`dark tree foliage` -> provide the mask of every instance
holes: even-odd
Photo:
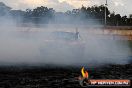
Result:
[[[69,11],[66,13],[71,16],[76,17],[76,19],[79,18],[84,21],[87,22],[93,20],[94,21],[95,20],[96,21],[97,20],[101,22],[103,24],[104,24],[105,12],[105,6],[103,5],[99,6],[85,7],[83,6],[79,9],[73,9],[71,12]],[[110,11],[108,9],[107,7],[106,9],[107,19],[110,13]]]
[[[24,20],[20,21],[26,23],[26,22],[39,23],[48,23],[49,21],[51,22],[55,22],[60,21],[61,23],[66,22],[70,24],[70,23],[75,22],[81,21],[86,24],[90,23],[92,21],[97,21],[101,23],[102,24],[104,24],[105,12],[105,8],[106,8],[107,24],[107,25],[116,26],[132,26],[132,15],[131,13],[129,17],[125,16],[121,16],[120,14],[115,14],[114,12],[110,13],[110,10],[108,8],[103,5],[97,6],[95,5],[91,7],[85,7],[83,6],[79,9],[73,9],[72,11],[62,12],[58,13],[60,12],[54,12],[56,11],[52,8],[48,8],[43,6],[38,7],[34,9],[28,9],[25,11],[17,10],[13,10],[9,7],[7,6],[2,2],[0,2],[0,16],[12,15],[11,16],[13,17],[18,20],[18,19],[22,18]]]
[[[0,2],[0,16],[3,16],[9,14],[9,13],[11,9],[11,8],[7,6],[2,2]]]
[[[40,23],[44,23],[45,21],[45,23],[52,19],[54,16],[54,12],[56,12],[52,9],[54,8],[49,8],[41,6],[42,7],[38,7],[32,10],[31,9],[27,9],[25,15],[26,22],[31,21],[31,22]]]

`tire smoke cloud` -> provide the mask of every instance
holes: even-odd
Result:
[[[89,31],[90,29],[100,31],[102,31],[101,27],[97,27],[89,26],[92,24],[86,25],[80,24],[59,24],[60,22],[56,24],[51,23],[47,24],[41,24],[38,26],[33,25],[35,24],[25,24],[29,26],[22,26],[18,25],[16,21],[14,20],[9,16],[5,16],[5,17],[0,18],[1,22],[0,23],[0,60],[1,64],[20,64],[41,65],[49,64],[64,65],[99,65],[116,63],[117,64],[124,64],[128,63],[128,59],[127,59],[130,55],[130,49],[128,45],[127,41],[113,40],[106,37],[110,37],[111,36],[106,36],[95,34]],[[57,37],[55,36],[54,36],[54,32],[60,32],[76,33],[76,27],[78,30],[79,34],[82,38],[76,41],[72,40],[60,40],[54,37]],[[61,21],[59,17],[55,19],[59,19],[59,21]],[[64,37],[63,33],[61,36]],[[97,24],[95,23],[95,21],[93,25]],[[73,20],[68,20],[70,21],[74,20],[72,19]]]

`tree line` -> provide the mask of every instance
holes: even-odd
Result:
[[[79,23],[84,22],[82,23],[87,24],[91,22],[95,22],[96,21],[103,25],[104,23],[105,14],[105,10],[106,8],[107,25],[114,26],[132,26],[132,14],[131,14],[128,16],[122,16],[119,14],[115,14],[115,12],[113,12],[111,13],[109,9],[103,5],[97,6],[95,5],[90,7],[86,7],[82,6],[82,7],[78,9],[74,9],[70,11],[70,10],[66,12],[57,12],[52,8],[45,7],[43,6],[37,7],[33,9],[26,9],[25,11],[19,10],[13,10],[9,7],[7,6],[2,2],[0,2],[0,17],[6,16],[10,16],[19,21],[24,22],[41,23],[47,23],[52,22],[52,23],[56,22],[65,23],[74,23],[78,22]]]

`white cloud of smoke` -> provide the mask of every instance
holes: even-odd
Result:
[[[130,54],[130,50],[127,44],[127,43],[122,42],[114,40],[110,40],[105,36],[100,36],[93,34],[89,32],[89,26],[83,25],[78,25],[54,24],[47,24],[46,28],[44,24],[43,27],[33,27],[31,23],[29,27],[20,26],[16,26],[16,22],[14,21],[10,18],[5,17],[5,18],[1,18],[0,26],[1,24],[0,33],[0,62],[4,64],[10,63],[17,64],[21,64],[23,63],[35,65],[36,64],[48,64],[69,65],[85,65],[83,64],[92,65],[112,63],[124,64],[128,62],[127,58]],[[81,36],[83,40],[76,42],[70,41],[72,42],[66,41],[51,40],[52,35],[51,34],[52,32],[57,31],[70,31],[75,32],[75,27],[78,27]],[[102,30],[98,28],[98,30],[100,30],[101,31]]]

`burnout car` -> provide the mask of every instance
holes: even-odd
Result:
[[[83,58],[84,48],[84,43],[78,31],[74,32],[57,31],[56,31],[52,32],[49,34],[50,38],[42,41],[44,42],[43,44],[45,45],[41,46],[40,51],[43,56],[42,58],[46,58],[44,59],[48,61],[51,60],[53,60],[55,57],[58,62],[58,60],[60,61],[64,60],[68,61],[65,59],[70,59],[70,61],[79,60],[78,58],[81,58],[79,59]]]

